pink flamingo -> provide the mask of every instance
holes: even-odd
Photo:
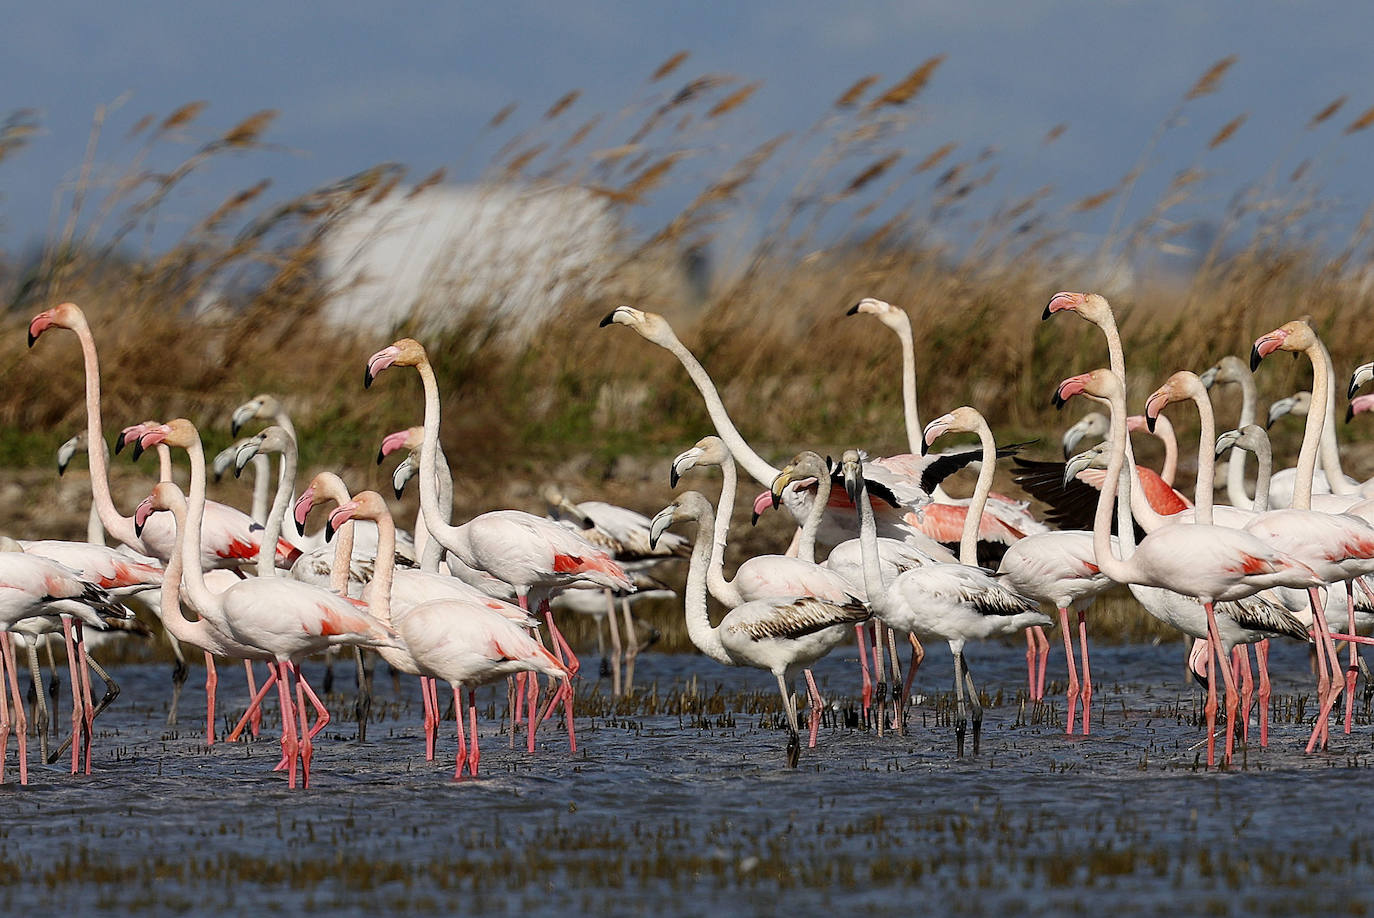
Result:
[[[379,565],[369,588],[369,611],[377,620],[394,624],[404,640],[404,660],[398,648],[378,648],[387,661],[431,680],[425,691],[427,734],[438,719],[437,701],[432,680],[443,679],[452,687],[457,715],[458,748],[454,778],[460,778],[465,764],[475,778],[480,758],[474,688],[519,672],[535,672],[562,680],[560,691],[549,701],[549,708],[572,691],[570,670],[529,635],[521,623],[535,624],[523,610],[468,589],[465,595],[454,593],[392,610],[393,565],[385,549],[394,549],[395,528],[383,499],[374,491],[365,491],[333,510],[326,527],[327,535],[354,518],[373,520],[379,528]],[[470,751],[465,750],[461,689],[467,688],[471,742]],[[528,732],[532,736],[541,718],[532,714]],[[429,733],[427,758],[433,758],[433,733]]]
[[[235,641],[271,655],[276,664],[278,692],[283,715],[282,744],[288,763],[289,786],[296,787],[298,757],[303,786],[308,787],[314,735],[328,723],[328,713],[300,671],[299,660],[338,644],[374,646],[397,643],[395,633],[342,596],[283,577],[245,579],[217,595],[205,587],[200,552],[193,547],[200,544],[200,529],[204,511],[206,478],[204,454],[196,427],[184,418],[144,430],[137,441],[144,449],[161,441],[189,452],[192,470],[183,554],[186,592],[199,613]],[[308,727],[305,706],[307,696],[317,712],[317,723]],[[291,675],[296,677],[296,703],[291,702]],[[275,545],[270,528],[262,544]],[[252,703],[259,704],[267,689],[265,684]],[[280,526],[281,513],[275,512],[268,517]],[[298,713],[301,724],[297,734],[295,720]]]
[[[406,337],[379,351],[368,360],[364,383],[369,388],[376,375],[391,365],[416,367],[424,387],[425,405],[424,441],[421,450],[421,504],[431,536],[468,566],[486,572],[514,587],[521,608],[528,610],[528,594],[536,590],[556,649],[567,655],[569,668],[575,674],[579,668],[576,657],[557,629],[546,603],[548,591],[581,583],[619,590],[633,590],[633,583],[610,556],[556,522],[519,511],[503,510],[486,512],[458,527],[447,525],[440,515],[436,485],[437,447],[440,431],[440,408],[437,381],[423,345]],[[571,747],[575,749],[571,694],[563,700]]]

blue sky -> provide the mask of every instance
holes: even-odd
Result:
[[[95,109],[125,97],[104,136],[98,161],[114,170],[128,164],[135,148],[124,136],[136,118],[201,98],[211,105],[188,136],[202,142],[260,108],[282,111],[268,138],[284,149],[221,163],[170,206],[164,220],[195,219],[233,189],[269,176],[276,194],[297,192],[386,160],[405,163],[416,178],[443,164],[455,178],[471,178],[490,157],[491,140],[478,140],[489,117],[509,101],[522,105],[512,124],[526,124],[569,88],[583,90],[569,124],[598,112],[612,113],[644,93],[647,74],[675,50],[693,55],[674,80],[710,70],[764,83],[744,115],[721,129],[739,153],[781,131],[806,129],[845,86],[870,72],[894,82],[932,54],[948,55],[899,144],[917,156],[950,138],[966,151],[997,147],[1006,197],[1052,183],[1065,201],[1109,187],[1135,162],[1156,127],[1205,67],[1226,54],[1239,56],[1219,92],[1188,106],[1183,123],[1158,146],[1137,196],[1145,207],[1177,170],[1200,163],[1219,177],[1206,207],[1224,208],[1230,188],[1258,179],[1280,161],[1283,174],[1311,154],[1335,223],[1354,223],[1371,200],[1366,165],[1374,152],[1374,130],[1342,138],[1341,129],[1374,103],[1374,4],[1360,2],[1138,3],[1068,0],[779,2],[663,4],[614,0],[420,3],[148,2],[77,2],[13,4],[0,37],[0,114],[24,107],[38,109],[44,130],[24,153],[0,165],[0,250],[17,251],[48,234],[54,191],[78,173]],[[1234,140],[1204,157],[1199,152],[1219,126],[1242,112],[1249,116]],[[1303,130],[1310,116],[1342,93],[1351,97],[1342,112],[1316,132]],[[1041,146],[1046,130],[1064,121],[1070,129],[1058,143]],[[1070,229],[1090,237],[1101,215]]]

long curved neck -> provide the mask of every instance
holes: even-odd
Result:
[[[444,556],[444,548],[437,539],[432,538],[428,526],[425,521],[424,509],[421,505],[417,511],[413,532],[416,549],[421,554],[420,569],[431,572],[438,572]],[[436,452],[437,488],[437,501],[439,513],[445,523],[451,523],[453,496],[453,483],[451,469],[441,448]],[[421,489],[422,498],[424,489],[422,484]]]
[[[1324,407],[1324,417],[1321,442],[1321,464],[1328,478],[1328,484],[1332,493],[1342,495],[1352,495],[1358,493],[1358,488],[1349,482],[1343,472],[1341,464],[1337,434],[1335,403],[1336,384],[1333,365],[1329,352],[1322,341],[1318,339],[1317,344],[1326,363],[1326,373],[1327,393],[1323,402],[1316,402],[1317,393],[1314,388],[1313,399],[1314,406],[1319,404]]]
[[[1178,461],[1178,441],[1173,427],[1166,417],[1161,415],[1157,418],[1155,434],[1164,446],[1164,459],[1160,474],[1161,479],[1167,484],[1172,486],[1176,476]]]
[[[770,465],[749,446],[732,423],[718,392],[708,373],[691,352],[673,334],[663,346],[677,357],[701,394],[718,435],[739,463],[762,486],[769,488],[781,470]]]
[[[416,365],[424,390],[424,437],[421,447],[420,488],[420,508],[431,537],[438,541],[446,550],[454,551],[459,528],[449,525],[447,515],[440,507],[440,496],[438,492],[438,479],[440,423],[440,402],[437,381],[431,365],[427,360]],[[451,492],[447,506],[451,513]]]
[[[996,448],[992,432],[984,420],[979,416],[977,431],[982,447],[982,460],[973,495],[965,518],[960,547],[959,560],[963,564],[977,567],[977,542],[982,517],[991,489],[995,472]]]
[[[916,373],[913,338],[910,319],[907,313],[903,310],[897,325],[892,328],[900,340],[902,359],[902,382],[903,410],[909,453],[920,456],[922,432],[918,410]]]
[[[1200,420],[1198,464],[1195,493],[1195,522],[1211,526],[1213,522],[1213,513],[1215,478],[1215,446],[1216,440],[1214,415],[1210,399],[1204,391],[1199,394],[1194,394],[1193,399],[1198,409]]]
[[[1272,475],[1272,449],[1266,438],[1256,450],[1257,466],[1257,476],[1255,494],[1252,509],[1257,512],[1267,511],[1269,507],[1269,499],[1270,483]]]
[[[1312,410],[1308,412],[1300,454],[1296,469],[1292,507],[1296,509],[1310,509],[1313,484],[1326,413],[1315,406],[1324,406],[1330,395],[1330,364],[1323,346],[1318,341],[1304,350],[1312,361],[1313,375]]]
[[[272,495],[270,487],[271,473],[270,459],[262,453],[257,453],[251,461],[251,465],[253,477],[253,488],[250,515],[254,522],[265,525],[268,518],[269,508],[269,501]]]
[[[815,497],[809,505],[806,517],[799,531],[796,555],[799,559],[814,563],[817,534],[827,509],[829,481],[826,475],[822,475],[817,480]]]
[[[205,583],[201,550],[203,522],[206,497],[206,475],[204,455],[200,440],[197,436],[188,448],[191,466],[189,491],[187,497],[186,529],[182,542],[183,579],[188,597],[195,608],[202,616],[215,614],[223,610],[221,597],[209,590]]]
[[[396,543],[396,531],[393,519],[389,513],[380,513],[375,520],[378,530],[377,557],[373,576],[370,583],[369,612],[380,621],[390,627],[392,624],[390,616],[390,600],[394,575],[394,566]],[[345,556],[344,570],[349,560]],[[336,568],[340,565],[336,562]]]
[[[859,515],[862,570],[866,595],[869,605],[879,616],[887,612],[887,584],[883,581],[877,541],[876,526],[872,506],[867,493],[866,482],[861,478],[859,499],[856,508]]]
[[[165,629],[177,640],[196,644],[201,642],[205,633],[209,630],[209,623],[204,620],[193,621],[186,618],[180,602],[180,594],[183,566],[182,555],[187,525],[187,510],[184,502],[170,507],[175,523],[175,536],[174,547],[164,568],[160,599],[161,620]]]
[[[714,529],[714,513],[708,506],[703,508],[698,520],[698,536],[695,541],[690,559],[684,599],[686,623],[689,637],[698,650],[720,663],[735,666],[734,661],[726,651],[717,629],[710,625],[707,607],[707,570],[712,562],[712,540],[701,537],[703,533]]]
[[[298,462],[298,448],[293,437],[288,437],[286,446],[281,455],[281,472],[272,504],[268,513],[257,561],[258,577],[275,577],[276,547],[281,534],[286,509],[291,500]]]
[[[1110,534],[1113,502],[1116,498],[1126,460],[1127,436],[1125,402],[1119,392],[1114,392],[1108,400],[1110,412],[1110,426],[1109,439],[1112,447],[1107,473],[1099,499],[1094,521],[1093,538],[1095,561],[1099,569],[1111,579],[1121,583],[1138,582],[1135,567],[1128,561],[1118,560],[1111,550]],[[1130,513],[1121,515],[1122,538],[1131,527]]]
[[[1118,474],[1128,474],[1135,480],[1118,482],[1118,486],[1125,497],[1121,503],[1129,505],[1143,528],[1148,532],[1165,524],[1166,520],[1150,506],[1145,490],[1140,482],[1133,451],[1125,424],[1125,399],[1122,395],[1122,433],[1125,443],[1123,468]],[[1122,385],[1122,392],[1126,391],[1126,372],[1124,362],[1124,346],[1113,314],[1109,309],[1099,326],[1106,338],[1109,354],[1109,367],[1118,377]]]
[[[84,362],[86,396],[88,451],[93,501],[102,524],[107,532],[118,541],[140,551],[144,551],[141,540],[135,535],[132,517],[122,516],[113,503],[109,481],[108,459],[104,444],[101,411],[101,391],[99,361],[94,341],[88,325],[83,321],[73,324],[72,329],[80,343]]]
[[[721,464],[722,476],[722,488],[714,519],[709,527],[704,521],[699,521],[699,532],[711,531],[711,548],[705,576],[710,593],[722,604],[732,607],[741,605],[744,600],[735,585],[724,577],[724,560],[729,528],[735,502],[738,484],[738,473],[735,461],[731,458]]]
[[[1234,449],[1228,461],[1227,478],[1227,498],[1232,506],[1243,509],[1257,509],[1258,492],[1254,503],[1247,494],[1245,482],[1246,450]],[[1241,375],[1240,382],[1242,393],[1242,401],[1238,429],[1254,424],[1257,401],[1257,391],[1252,375],[1247,371]]]

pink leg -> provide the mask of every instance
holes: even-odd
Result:
[[[250,707],[251,717],[249,721],[251,735],[255,738],[260,734],[262,711],[260,702],[256,707]],[[248,688],[250,699],[257,696],[256,682],[251,660],[244,660]],[[272,682],[272,675],[270,671],[268,683]]]
[[[507,676],[508,709],[511,721],[509,736],[509,747],[514,748],[517,717],[517,704],[523,701],[523,684],[513,676]]]
[[[1347,736],[1352,732],[1352,728],[1355,684],[1358,676],[1358,644],[1352,640],[1349,644],[1349,662],[1345,674],[1345,708],[1344,731]],[[1345,588],[1347,596],[1349,634],[1356,634],[1355,615],[1355,605],[1353,595],[1354,587],[1350,581],[1346,581]]]
[[[1239,665],[1239,674],[1241,685],[1241,699],[1240,718],[1244,743],[1248,746],[1248,726],[1251,706],[1253,699],[1254,680],[1249,660],[1249,649],[1247,645],[1241,645],[1234,649]]]
[[[83,721],[81,703],[80,681],[78,673],[78,656],[72,632],[73,627],[71,619],[64,616],[62,620],[68,660],[73,709],[72,718],[72,751],[71,774],[77,774],[79,769],[79,757],[80,737]]]
[[[8,743],[11,730],[10,714],[11,710],[11,702],[7,679],[3,679],[4,660],[0,658],[0,784],[4,783],[4,774]],[[8,634],[0,631],[0,640],[8,640]]]
[[[1046,688],[1047,666],[1050,653],[1050,643],[1043,627],[1034,626],[1038,644],[1038,671],[1036,700],[1043,702]]]
[[[525,717],[524,710],[527,693],[526,681],[529,675],[526,671],[515,674],[515,705],[513,717],[513,724],[520,724]],[[514,730],[512,730],[512,738],[514,735]]]
[[[298,743],[296,737],[294,709],[291,698],[290,671],[288,663],[275,664],[277,668],[277,680],[282,726],[281,743],[288,773],[289,788],[294,789],[296,785],[297,773]]]
[[[477,711],[475,699],[475,690],[469,689],[468,697],[469,701],[470,736],[471,740],[468,763],[470,772],[473,777],[477,777],[480,758],[477,719]],[[461,708],[458,713],[461,720]]]
[[[80,685],[82,700],[82,707],[84,758],[84,774],[91,775],[91,751],[93,736],[94,707],[91,699],[90,684],[90,671],[84,645],[83,626],[80,620],[74,620],[75,635],[80,662],[78,669],[81,678]]]
[[[823,701],[817,687],[811,669],[805,669],[804,674],[809,693],[810,704],[809,725],[809,741],[808,748],[814,748],[817,742]]]
[[[308,789],[310,781],[310,769],[313,752],[312,734],[307,723],[307,718],[305,694],[305,680],[300,671],[298,664],[292,664],[292,671],[296,680],[296,712],[299,718],[299,746],[301,765],[302,789]]]
[[[862,687],[861,700],[864,719],[868,719],[871,706],[873,691],[873,685],[868,662],[868,654],[865,624],[861,623],[855,626],[859,650],[859,659],[861,664],[862,680]]]
[[[296,669],[298,682],[307,700],[309,700],[316,713],[316,721],[309,731],[307,739],[312,740],[332,720],[327,709],[307,681],[299,671],[299,665]],[[313,744],[310,749],[313,751]]]
[[[432,761],[435,755],[438,721],[437,701],[431,697],[434,690],[434,680],[425,676],[420,676],[420,682],[422,693],[422,702],[424,710],[424,723],[426,738],[426,761]]]
[[[1212,655],[1218,663],[1212,672],[1220,672],[1225,683],[1227,723],[1224,757],[1224,764],[1229,764],[1233,751],[1235,723],[1238,707],[1238,697],[1235,683],[1218,632],[1213,605],[1209,602],[1204,605],[1207,612]],[[1209,690],[1212,694],[1213,701],[1212,722],[1215,727],[1215,679],[1209,679]],[[1209,734],[1209,744],[1214,738]]]
[[[877,698],[877,712],[875,718],[878,736],[883,736],[886,724],[886,701],[887,697],[885,663],[883,651],[884,645],[883,631],[884,625],[879,621],[875,620],[873,625],[874,629],[872,650],[873,656],[873,674],[878,687]]]
[[[1066,735],[1072,735],[1074,731],[1075,712],[1080,694],[1080,685],[1077,674],[1074,658],[1072,635],[1069,627],[1068,612],[1067,607],[1060,607],[1058,611],[1060,619],[1061,632],[1065,649],[1067,672],[1066,715]]]
[[[1216,674],[1217,643],[1213,643],[1211,635],[1213,629],[1210,623],[1212,617],[1211,604],[1205,604],[1209,619],[1209,630],[1207,661],[1208,681],[1208,695],[1204,708],[1206,719],[1207,741],[1207,763],[1209,769],[1215,766],[1215,740],[1217,707]]]
[[[548,600],[544,598],[539,605],[544,613],[554,647],[563,649],[561,653],[556,652],[560,662],[564,662],[568,668],[571,676],[576,676],[580,669],[580,662],[562,634],[557,628],[552,615]],[[563,693],[563,703],[571,753],[576,753],[576,742],[573,709],[574,694],[569,686],[569,690]],[[537,675],[531,674],[531,678],[537,680]]]
[[[1316,723],[1306,748],[1306,752],[1312,752],[1318,744],[1325,748],[1329,733],[1329,716],[1336,700],[1344,686],[1339,677],[1339,659],[1325,619],[1320,591],[1311,588],[1309,595],[1313,607],[1315,636],[1319,645],[1319,694],[1323,695]]]
[[[1086,620],[1084,611],[1079,611],[1077,615],[1082,664],[1082,703],[1083,707],[1082,730],[1084,737],[1090,734],[1092,686],[1088,649]]]
[[[269,664],[269,675],[267,679],[252,697],[248,708],[225,741],[230,742],[236,742],[244,729],[250,725],[255,712],[260,712],[263,699],[270,689],[278,680],[275,664]],[[251,668],[251,664],[245,661],[247,665]]]
[[[1271,685],[1268,670],[1269,640],[1265,639],[1256,644],[1255,651],[1259,683],[1258,696],[1260,732],[1260,747],[1268,747],[1268,730],[1269,708],[1271,693]]]
[[[538,697],[539,693],[539,681],[536,674],[531,673],[527,681],[527,750],[529,754],[533,754],[535,750],[536,732],[539,721]]]
[[[903,687],[903,697],[904,701],[911,698],[911,686],[914,680],[914,675],[924,659],[925,652],[919,641],[914,634],[908,634],[908,639],[912,648],[911,660]]]
[[[7,674],[9,693],[14,705],[14,726],[18,747],[20,785],[28,785],[27,756],[27,720],[17,677],[17,664],[11,635],[0,631],[0,656]],[[9,702],[5,700],[0,690],[0,706],[8,707]],[[0,768],[3,768],[3,743],[0,743]],[[0,773],[0,782],[4,781]]]
[[[461,779],[466,756],[466,743],[464,735],[464,713],[462,707],[460,688],[456,685],[452,687],[456,717],[457,752],[455,758],[455,765],[454,780]]]
[[[1033,702],[1037,700],[1037,690],[1038,684],[1036,668],[1037,648],[1034,634],[1035,626],[1025,630],[1025,637],[1027,646],[1026,653],[1026,659],[1028,670],[1028,698]]]
[[[207,711],[206,732],[206,745],[212,747],[215,743],[215,714],[217,681],[217,673],[213,656],[208,652],[204,652],[206,670],[205,685]]]

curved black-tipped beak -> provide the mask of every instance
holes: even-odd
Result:
[[[382,448],[379,447],[376,459],[376,464],[379,465],[383,464],[386,455]]]
[[[1052,405],[1058,410],[1062,410],[1067,400],[1063,398],[1058,388],[1057,388],[1052,398]],[[1048,319],[1048,312],[1046,317]]]
[[[29,331],[27,335],[27,340],[28,348],[32,348],[38,339],[38,336]]]
[[[116,437],[114,443],[114,453],[119,454],[127,444],[125,440],[124,433],[120,432]]]
[[[615,311],[614,310],[606,316],[599,322],[599,327],[603,328],[611,324],[613,324]]]
[[[1050,319],[1053,313],[1052,313],[1048,304],[1047,304],[1043,312],[1041,317],[1042,321]]]
[[[242,426],[239,421],[235,419],[231,419],[231,436],[236,437]]]
[[[301,537],[305,535],[305,521],[297,519],[295,522],[298,533]]]
[[[1256,371],[1264,356],[1259,352],[1258,343],[1252,347],[1250,358],[1250,368],[1252,372]]]
[[[135,440],[132,445],[131,452],[131,460],[136,461],[140,458],[144,451],[141,438]]]
[[[1352,421],[1355,414],[1353,407],[1353,405],[1348,405],[1347,410],[1345,416],[1345,423],[1349,424]]]
[[[923,435],[920,440],[920,455],[924,456],[928,454],[930,446]]]
[[[364,388],[369,389],[373,382],[374,378],[369,366],[365,371],[364,378]]]
[[[1358,391],[1359,387],[1352,376],[1352,379],[1348,387],[1347,396],[1348,399],[1353,399]]]
[[[1146,418],[1147,429],[1153,434],[1155,431],[1157,420],[1157,415],[1151,415],[1147,413]]]
[[[675,464],[670,466],[670,475],[669,473],[670,488],[675,489],[680,479],[680,477]]]
[[[404,485],[393,485],[393,489],[396,499],[399,500],[403,499],[404,491]]]
[[[759,511],[755,510],[751,512],[751,526],[756,526],[759,519],[760,519]]]
[[[332,539],[336,531],[333,524],[332,517],[326,520],[325,533],[325,538],[326,542],[332,541]]]
[[[857,303],[849,309],[846,313],[847,316],[853,316],[858,314],[860,305],[861,304]]]
[[[234,468],[234,476],[236,480],[241,479],[241,474],[243,467],[236,462]]]
[[[134,528],[136,537],[141,538],[142,532],[146,523],[146,519],[142,521],[135,519],[134,524]]]

